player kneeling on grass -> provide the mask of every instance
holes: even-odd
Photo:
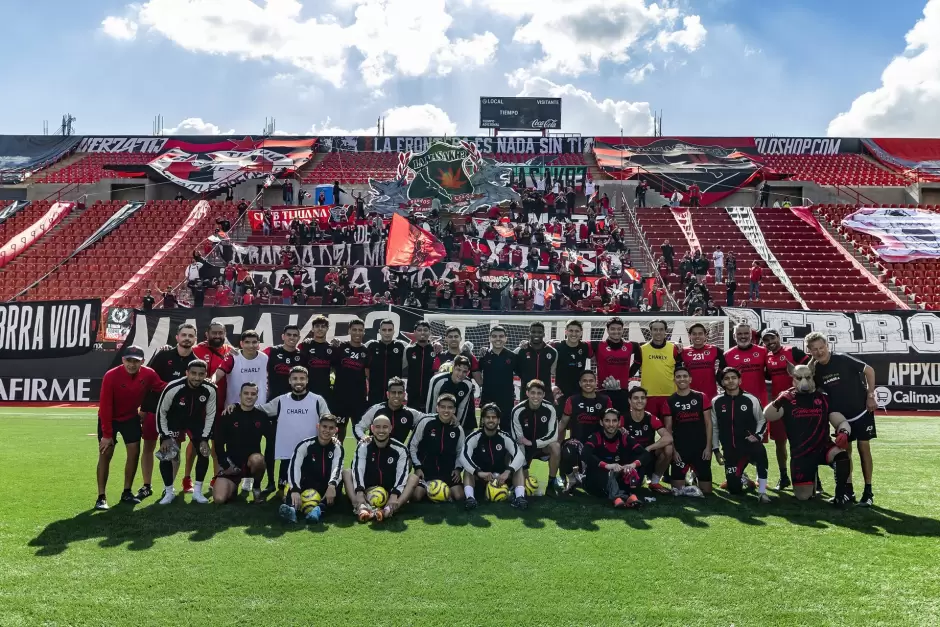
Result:
[[[169,383],[162,393],[157,406],[157,424],[160,437],[160,447],[158,455],[160,472],[165,485],[161,505],[171,504],[175,497],[174,484],[179,468],[179,445],[184,442],[188,433],[190,441],[199,452],[196,463],[196,479],[192,499],[198,503],[207,503],[208,499],[202,493],[203,482],[208,471],[210,454],[209,444],[216,415],[217,397],[216,387],[207,381],[207,362],[195,359],[187,365],[186,376]]]
[[[515,442],[524,448],[525,460],[524,473],[527,480],[529,476],[529,466],[533,460],[547,461],[549,466],[549,475],[545,495],[557,495],[561,488],[556,477],[560,463],[561,447],[558,441],[558,426],[556,410],[552,404],[544,401],[546,391],[545,384],[541,381],[536,379],[526,383],[526,395],[527,399],[513,408],[511,421]]]
[[[519,509],[526,509],[527,503],[525,496],[525,479],[522,469],[525,462],[524,454],[509,434],[500,430],[501,418],[501,411],[496,403],[488,403],[481,410],[481,428],[472,432],[466,439],[460,463],[464,469],[464,490],[466,497],[465,507],[469,510],[477,507],[476,492],[480,491],[481,497],[504,499],[507,494],[506,485],[511,482],[514,493],[511,505]]]
[[[815,388],[815,368],[811,365],[788,366],[787,370],[793,379],[794,387],[782,393],[762,411],[768,421],[783,420],[790,447],[790,471],[793,483],[794,494],[799,501],[808,500],[814,496],[818,466],[831,465],[835,471],[836,491],[832,502],[838,508],[851,502],[848,484],[850,465],[848,452],[851,427],[843,414],[830,410],[828,395]],[[829,424],[836,429],[837,435],[834,443],[830,438]]]
[[[352,503],[354,512],[362,523],[372,520],[381,521],[394,515],[410,498],[418,482],[417,475],[409,475],[409,464],[408,451],[404,445],[390,437],[392,426],[388,416],[376,416],[370,428],[371,438],[361,441],[357,446],[350,469],[343,471],[343,482]],[[377,495],[381,495],[387,500],[383,504]],[[367,503],[367,492],[371,498]]]
[[[333,506],[338,495],[342,488],[344,451],[342,443],[337,439],[338,425],[337,418],[331,414],[321,416],[318,425],[318,433],[316,437],[302,440],[295,449],[289,463],[288,472],[289,495],[285,503],[280,506],[279,515],[290,523],[296,522],[298,510],[309,522],[319,522],[327,506]]]
[[[585,479],[582,486],[588,493],[611,500],[616,508],[633,508],[641,506],[642,502],[636,496],[635,491],[642,483],[641,467],[652,464],[654,455],[632,439],[627,431],[621,427],[622,420],[618,410],[608,409],[601,418],[601,429],[589,437],[585,443],[582,454],[585,465]]]
[[[689,369],[681,365],[674,368],[674,380],[677,391],[668,397],[663,405],[664,416],[667,426],[671,425],[674,452],[670,475],[672,486],[677,494],[697,496],[712,493],[712,474],[711,470],[712,440],[711,400],[700,392],[691,389],[691,374]],[[686,490],[686,476],[690,470],[694,471],[698,481],[700,493],[693,486]]]
[[[725,393],[716,396],[712,402],[713,452],[718,463],[724,465],[726,480],[721,487],[726,489],[732,494],[741,494],[747,481],[743,474],[747,464],[756,465],[758,479],[758,503],[769,503],[770,499],[766,493],[768,470],[768,460],[766,450],[762,442],[766,424],[763,411],[757,398],[743,391],[740,386],[741,376],[737,368],[727,367],[722,370],[720,383]]]
[[[259,394],[259,386],[249,381],[241,384],[239,403],[233,411],[221,417],[215,429],[215,448],[221,469],[217,477],[212,491],[215,504],[224,504],[236,495],[239,482],[248,479],[253,479],[252,483],[254,503],[262,503],[261,481],[267,469],[261,447],[262,436],[269,432],[271,419],[265,412],[255,407]]]
[[[580,393],[572,395],[566,400],[559,428],[558,440],[562,443],[561,450],[561,471],[566,477],[565,493],[569,493],[579,485],[583,478],[582,454],[584,442],[596,432],[601,430],[600,420],[605,410],[612,408],[611,400],[605,395],[596,392],[597,377],[592,371],[588,370],[581,373],[579,380]],[[570,439],[564,439],[567,427],[570,427]]]
[[[632,442],[644,448],[651,456],[645,459],[641,471],[641,477],[649,477],[649,487],[652,491],[663,494],[671,494],[671,489],[661,485],[661,478],[672,459],[672,437],[659,418],[646,411],[648,395],[645,388],[638,386],[629,389],[628,398],[631,412],[622,423]]]
[[[442,482],[446,487],[443,494],[434,493],[434,500],[447,500],[447,490],[451,500],[458,501],[464,499],[463,484],[459,462],[465,445],[464,431],[456,419],[457,400],[453,395],[446,393],[439,396],[436,403],[437,414],[426,415],[417,425],[409,443],[409,452],[414,471],[419,481],[414,493],[415,500],[419,501],[428,496],[430,484],[436,481]]]

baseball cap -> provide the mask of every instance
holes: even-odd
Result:
[[[775,336],[779,338],[780,336],[779,331],[773,328],[768,328],[763,330],[760,336],[762,340],[765,336],[771,335]]]
[[[131,345],[125,349],[124,353],[122,357],[126,359],[132,359],[142,361],[144,360],[144,352],[142,348],[136,345]]]

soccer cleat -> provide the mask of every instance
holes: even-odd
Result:
[[[358,520],[361,522],[367,522],[375,518],[375,514],[372,510],[367,507],[363,506],[360,510],[358,514]]]
[[[151,496],[152,496],[153,492],[151,486],[148,484],[144,484],[138,491],[136,495],[139,500],[142,500]]]
[[[756,488],[756,484],[746,473],[742,473],[741,480],[742,487],[746,490],[752,490]]]
[[[182,485],[184,493],[193,493],[193,482],[191,478],[187,476],[183,478]]]
[[[564,490],[564,494],[569,494],[582,484],[583,480],[583,475],[576,471],[569,474],[566,478],[566,486]]]
[[[95,510],[104,511],[109,510],[109,506],[105,498],[99,498],[95,503],[94,508]]]
[[[557,481],[548,481],[545,489],[544,496],[557,496],[561,493],[561,489]]]
[[[726,490],[728,485],[728,483],[727,481],[723,481],[720,485],[720,489]]]
[[[837,508],[841,508],[851,503],[852,501],[849,495],[835,495],[827,502]]]
[[[782,491],[788,488],[792,485],[791,481],[787,475],[782,475],[775,488],[776,491]]]
[[[391,517],[391,508],[386,505],[385,507],[381,508],[375,510],[374,515],[374,519],[378,522],[382,522],[386,518]]]
[[[120,499],[122,503],[134,504],[135,505],[141,503],[140,499],[133,494],[130,490],[125,490],[121,495]]]
[[[513,499],[510,504],[514,508],[522,510],[526,510],[528,506],[528,501],[524,496],[520,496]]]
[[[320,521],[322,513],[320,507],[318,506],[313,508],[306,514],[305,518],[308,522],[315,523],[321,522]]]
[[[478,504],[477,500],[473,497],[467,497],[465,501],[465,510],[473,510],[477,508]]]
[[[253,478],[244,478],[242,482],[241,487],[242,492],[247,493],[252,491],[253,483]]]
[[[275,492],[277,488],[273,482],[269,481],[266,485],[263,491],[267,493]]]
[[[199,491],[194,491],[192,495],[192,501],[196,503],[205,504],[209,502],[208,498]]]
[[[625,508],[637,508],[642,507],[643,503],[635,494],[630,494],[625,501]]]
[[[757,502],[760,504],[767,504],[771,502],[771,500],[769,496],[765,493],[759,493],[757,496]]]
[[[162,497],[158,504],[163,505],[167,505],[173,502],[176,495],[174,491],[167,490],[165,489]]]
[[[285,503],[281,505],[278,510],[278,514],[281,519],[288,523],[293,524],[297,522],[297,518],[296,511],[292,506]]]
[[[626,501],[622,498],[620,497],[616,497],[613,502],[613,506],[616,508],[626,508]]]
[[[253,490],[253,503],[259,504],[263,503],[265,499],[264,500],[263,494],[261,490]]]
[[[660,483],[649,483],[648,488],[654,492],[661,494],[672,494],[672,489],[666,487]]]
[[[873,507],[873,494],[870,492],[863,492],[862,498],[858,501],[857,505],[860,507]]]

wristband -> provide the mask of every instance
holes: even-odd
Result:
[[[836,432],[839,433],[848,435],[851,433],[847,430],[843,429],[840,429]]]

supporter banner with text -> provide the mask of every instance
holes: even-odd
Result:
[[[821,311],[758,309],[725,307],[722,311],[731,318],[733,323],[746,322],[754,329],[773,328],[780,330],[782,343],[804,348],[804,338],[811,332],[818,331],[826,335],[833,351],[851,354],[871,365],[876,375],[876,399],[880,407],[890,410],[940,410],[940,314],[926,311],[884,311],[849,313]]]
[[[73,300],[69,301],[41,301],[0,303],[0,360],[12,360],[36,358],[57,358],[81,355],[92,350],[97,334],[101,310],[101,300]]]
[[[588,168],[584,166],[553,166],[531,165],[520,165],[510,168],[510,184],[530,188],[535,188],[538,181],[547,178],[554,182],[558,182],[563,187],[572,187],[579,190],[583,189],[587,178]]]
[[[876,253],[883,259],[889,262],[906,262],[922,259],[940,259],[940,214],[934,212],[918,209],[882,208],[862,208],[842,219],[842,226],[879,238],[883,245],[873,247]]]
[[[95,350],[83,355],[50,359],[30,359],[0,360],[0,402],[18,403],[33,402],[56,402],[60,403],[83,402],[97,402],[100,397],[101,382],[104,375],[112,366],[116,352]]]
[[[442,142],[456,143],[465,142],[474,144],[479,152],[484,154],[501,153],[506,154],[549,155],[591,152],[594,145],[594,138],[577,136],[567,137],[522,137],[506,136],[502,137],[446,136],[394,136],[380,137],[351,136],[347,137],[320,137],[318,143],[319,152],[422,152],[435,143]]]
[[[341,213],[348,215],[348,208],[340,208],[334,213],[336,207],[326,206],[311,206],[307,207],[283,208],[270,210],[273,231],[287,231],[294,220],[298,220],[306,224],[316,221],[324,229],[332,219],[337,220],[342,217]],[[258,232],[263,231],[264,211],[250,210],[248,216],[252,230]]]
[[[361,243],[345,244],[341,246],[329,244],[308,245],[291,247],[295,253],[291,256],[292,261],[302,266],[385,266],[386,241],[377,244]],[[277,266],[282,265],[282,252],[288,247],[273,245],[244,245],[233,244],[234,262],[245,265],[266,265]]]

